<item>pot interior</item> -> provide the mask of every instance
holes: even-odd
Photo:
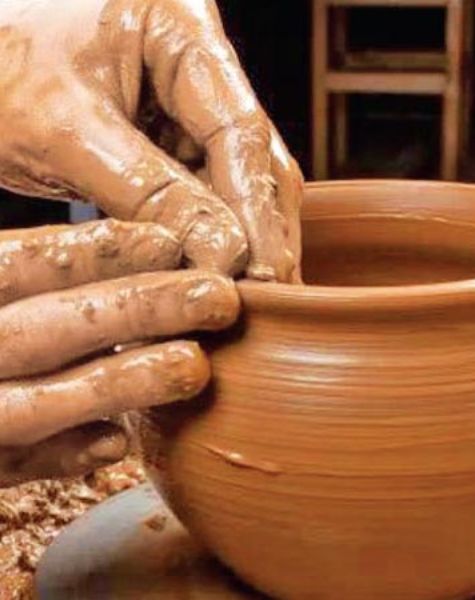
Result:
[[[366,214],[325,215],[320,218],[316,215],[306,215],[304,211],[303,226],[303,274],[305,283],[326,286],[394,286],[438,283],[475,278],[475,224],[468,221],[457,222],[433,217],[402,214]]]

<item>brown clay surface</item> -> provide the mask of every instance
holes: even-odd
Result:
[[[304,214],[304,270],[314,286],[302,287],[244,282],[240,286],[245,308],[245,321],[219,345],[213,341],[214,390],[181,426],[171,409],[160,410],[161,433],[152,425],[144,441],[150,462],[167,471],[160,479],[177,513],[198,537],[245,580],[276,598],[306,600],[444,600],[469,597],[475,590],[475,189],[471,186],[409,182],[358,182],[309,186]],[[185,417],[192,408],[189,404],[181,409]]]

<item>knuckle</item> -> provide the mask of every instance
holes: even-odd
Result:
[[[181,247],[178,239],[166,228],[158,224],[152,224],[145,223],[141,224],[134,224],[134,229],[122,246],[128,249],[129,259],[135,271],[156,271],[175,268],[179,265],[182,256]]]
[[[121,222],[111,218],[108,218],[102,221],[94,222],[88,225],[90,232],[91,241],[95,249],[97,256],[101,258],[108,258],[118,256],[120,249],[120,237],[126,226]]]
[[[197,213],[195,221],[184,241],[184,251],[188,259],[194,266],[213,269],[219,272],[234,276],[243,271],[247,262],[248,254],[248,242],[247,237],[238,219],[228,207],[218,198],[213,198],[210,203]]]

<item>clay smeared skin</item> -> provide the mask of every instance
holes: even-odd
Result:
[[[1,440],[3,446],[29,446],[72,427],[121,414],[126,410],[133,398],[134,407],[138,409],[192,398],[202,390],[209,380],[210,370],[206,357],[196,344],[188,342],[171,342],[133,350],[96,360],[51,376],[4,383],[0,384],[0,395],[4,409],[2,413],[2,432]],[[35,429],[30,427],[32,413],[35,420]]]
[[[137,262],[130,260],[125,265],[124,277],[29,297],[0,307],[0,369],[2,381],[0,385],[0,488],[33,478],[77,475],[122,458],[128,449],[127,437],[121,427],[101,420],[127,412],[191,398],[201,391],[209,379],[210,371],[206,357],[195,343],[177,341],[148,347],[145,341],[200,330],[216,330],[231,325],[237,317],[240,304],[233,282],[215,273],[195,270],[134,274]],[[88,237],[92,225],[81,228],[50,228],[41,232],[49,237],[80,229]],[[113,348],[117,354],[100,357],[72,368],[69,363]],[[21,232],[13,246],[28,238],[27,232]],[[79,254],[84,259],[90,258],[89,247]],[[138,347],[132,350],[123,349],[134,344]],[[97,269],[98,262],[94,260],[91,264]],[[39,239],[37,229],[32,235]]]
[[[33,297],[9,305],[0,310],[0,379],[33,375],[52,371],[75,360],[118,345],[167,336],[174,336],[197,330],[217,330],[230,326],[235,320],[239,307],[239,300],[233,284],[220,276],[190,270],[136,275],[120,279],[86,285],[81,288],[46,294],[41,297]]]
[[[48,0],[4,2],[0,8],[0,54],[3,66],[0,75],[0,181],[3,186],[29,194],[58,198],[80,198],[96,202],[107,214],[121,219],[160,222],[183,244],[185,255],[193,266],[234,274],[242,270],[248,261],[246,241],[238,222],[244,226],[250,250],[247,275],[258,279],[286,281],[299,278],[299,211],[302,182],[300,172],[256,98],[225,35],[214,0],[84,0],[74,4]],[[201,155],[206,157],[206,170],[211,186],[201,182],[186,166],[196,165]],[[144,116],[144,109],[151,107],[143,91],[149,86],[154,90],[155,107]]]
[[[0,452],[0,487],[8,487],[34,480],[43,479],[66,478],[83,475],[95,469],[122,460],[128,452],[129,441],[122,428],[108,421],[102,421],[89,424],[85,426],[66,431],[31,446],[23,446],[1,447]]]
[[[0,305],[45,292],[73,287],[92,282],[117,278],[127,274],[174,269],[181,263],[181,248],[178,240],[160,225],[151,223],[135,224],[108,219],[76,226],[51,226],[25,230],[10,230],[0,233]]]

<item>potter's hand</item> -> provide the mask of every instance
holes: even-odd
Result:
[[[246,247],[230,207],[246,230],[250,246],[249,277],[267,280],[288,280],[296,276],[300,247],[298,218],[301,183],[300,172],[254,94],[225,35],[214,0],[83,0],[76,2],[15,0],[0,3],[0,182],[6,187],[36,196],[92,199],[109,215],[128,221],[152,221],[162,223],[184,246],[186,256],[193,265],[233,274],[245,267]],[[204,152],[211,189],[191,173]]]
[[[122,458],[127,450],[126,436],[119,426],[105,419],[122,413],[193,397],[206,385],[209,375],[208,361],[196,344],[188,342],[154,343],[158,339],[197,330],[214,330],[231,324],[237,316],[239,301],[232,281],[206,271],[162,271],[179,262],[179,251],[175,241],[161,226],[152,224],[127,224],[109,220],[74,227],[68,226],[40,228],[35,230],[2,232],[0,239],[0,487],[36,478],[78,475]]]

